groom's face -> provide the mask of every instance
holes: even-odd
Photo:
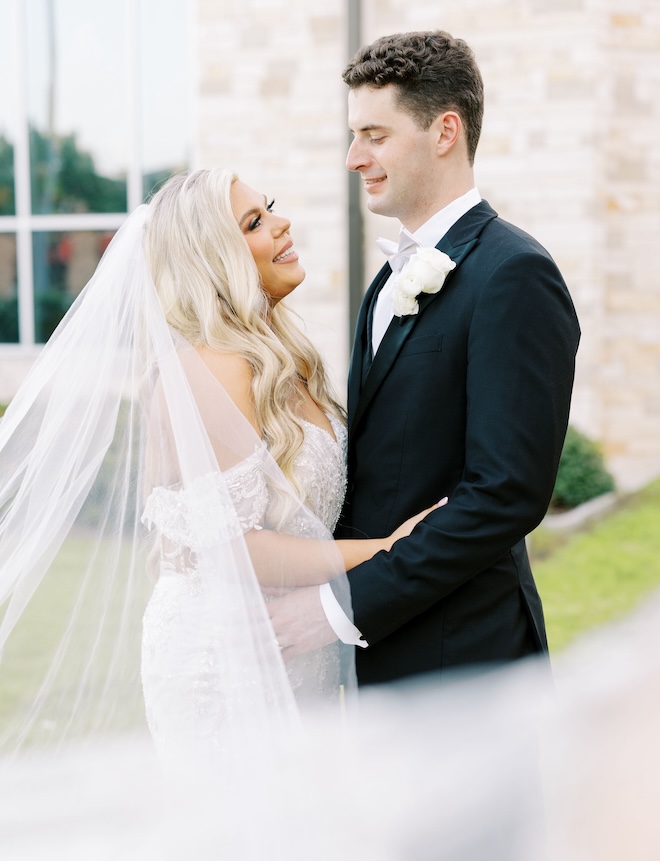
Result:
[[[441,166],[437,154],[437,133],[435,123],[427,130],[422,129],[410,115],[396,104],[396,92],[393,84],[380,88],[361,86],[348,92],[348,114],[349,126],[354,136],[347,155],[346,167],[360,173],[368,196],[368,206],[371,211],[386,216],[397,217],[408,230],[414,231],[438,210],[437,199]]]

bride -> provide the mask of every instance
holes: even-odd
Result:
[[[0,514],[0,598],[5,607],[0,626],[0,645],[4,650],[0,681],[16,691],[2,725],[3,749],[107,734],[139,725],[140,677],[149,728],[162,760],[170,764],[234,757],[238,768],[246,739],[267,748],[298,721],[298,704],[327,700],[338,713],[352,684],[351,656],[340,643],[284,664],[267,612],[268,595],[334,578],[345,608],[351,612],[345,572],[410,532],[425,512],[406,522],[386,540],[333,541],[331,535],[344,500],[346,432],[343,412],[331,390],[318,354],[281,301],[305,278],[284,218],[261,196],[226,170],[215,169],[175,177],[123,224],[91,280],[40,356],[0,424]]]

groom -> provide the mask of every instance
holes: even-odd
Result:
[[[423,672],[504,662],[547,651],[543,611],[526,552],[525,536],[539,524],[549,505],[568,420],[579,328],[569,293],[554,260],[536,240],[500,218],[474,187],[473,163],[483,116],[483,83],[471,49],[462,41],[440,31],[399,34],[382,38],[358,52],[342,75],[349,88],[349,124],[354,136],[347,158],[347,168],[360,172],[371,211],[400,220],[399,243],[367,291],[359,316],[349,378],[349,485],[337,537],[384,537],[408,517],[448,495],[450,503],[431,512],[409,537],[349,572],[354,622],[344,616],[329,585],[301,590],[269,605],[275,630],[286,658],[339,639],[357,645],[357,671],[360,684],[387,682]],[[438,292],[403,296],[395,275],[418,250],[436,246],[455,263]],[[423,276],[407,293],[426,285]]]

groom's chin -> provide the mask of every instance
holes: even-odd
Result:
[[[387,217],[394,217],[388,206],[385,197],[379,194],[368,195],[367,202],[368,210],[376,214]]]

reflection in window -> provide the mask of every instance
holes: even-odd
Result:
[[[64,232],[34,232],[33,245],[35,338],[38,343],[43,343],[48,339],[76,297],[91,277],[113,235],[112,231],[81,231]]]
[[[29,0],[25,3],[28,59],[28,109],[30,124],[30,158],[33,214],[84,212],[125,212],[127,207],[126,182],[128,163],[127,41],[125,34],[125,3],[95,4],[91,15],[89,4],[76,0]]]
[[[188,165],[189,131],[191,127],[187,43],[186,32],[188,25],[189,6],[187,0],[168,0],[167,14],[163,14],[162,0],[141,0],[140,7],[139,47],[141,124],[140,135],[142,148],[143,186],[144,199],[148,200],[172,174],[186,169]]]
[[[0,343],[18,343],[19,337],[16,255],[16,238],[14,234],[0,233]]]
[[[31,127],[30,137],[32,205],[34,214],[53,213],[122,212],[127,210],[126,184],[124,180],[114,180],[98,174],[91,154],[79,150],[75,135],[48,137]]]
[[[14,161],[14,148],[10,141],[0,132],[0,215],[15,215],[14,169],[13,167]]]

